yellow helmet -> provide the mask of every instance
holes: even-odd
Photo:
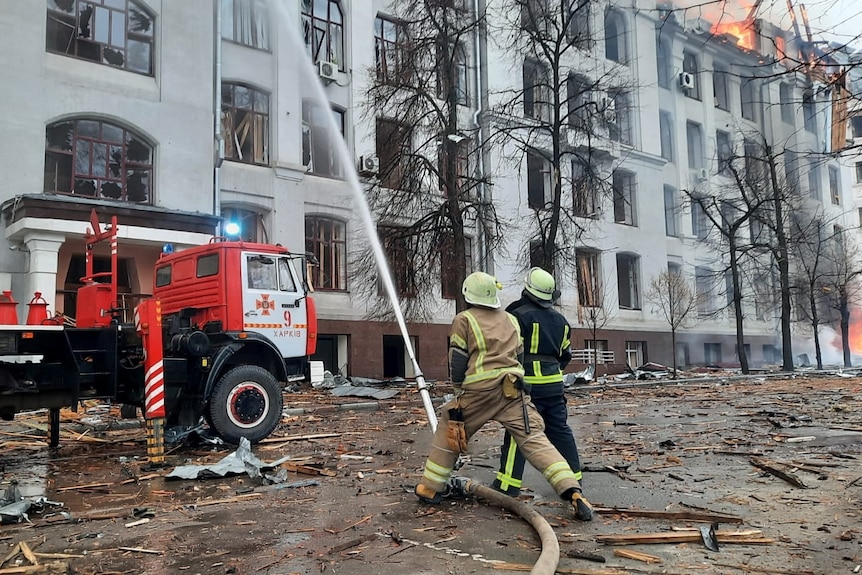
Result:
[[[540,267],[532,267],[529,271],[525,281],[525,289],[539,301],[551,303],[560,295],[556,290],[555,281],[552,275]]]
[[[484,272],[475,272],[466,277],[462,286],[462,293],[467,303],[494,309],[499,308],[501,304],[496,292],[503,286],[492,276]]]

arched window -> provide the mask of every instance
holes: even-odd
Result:
[[[343,54],[343,33],[344,25],[342,11],[339,2],[332,0],[302,0],[302,22],[304,41],[309,52],[315,62],[322,61],[336,63],[341,71],[346,70]]]
[[[323,216],[305,216],[305,227],[306,251],[314,254],[320,264],[311,269],[311,278],[313,287],[317,290],[327,290],[331,291],[346,290],[346,224],[342,221]]]
[[[144,138],[125,128],[104,121],[92,119],[67,120],[49,125],[46,130],[44,191],[48,193],[72,194],[82,196],[140,203],[152,203],[153,148]]]
[[[48,52],[57,53],[116,67],[142,74],[153,75],[154,17],[142,4],[133,0],[48,0],[46,36],[46,48]]]
[[[269,161],[269,94],[242,84],[224,83],[222,89],[222,126],[225,142],[225,155],[227,159],[248,163],[267,165]]]
[[[622,14],[615,10],[608,10],[605,15],[605,49],[606,59],[625,64],[628,60],[627,47],[627,31],[624,18]]]

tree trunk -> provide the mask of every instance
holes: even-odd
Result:
[[[842,340],[844,367],[848,368],[851,367],[851,352],[849,338],[850,310],[849,307],[847,294],[842,290],[840,297],[840,321]]]
[[[775,158],[772,154],[771,146],[766,145],[765,150],[770,172],[770,180],[773,194],[772,198],[775,212],[776,256],[779,272],[779,279],[781,295],[781,335],[783,360],[782,371],[794,371],[791,326],[791,301],[790,294],[791,290],[790,279],[788,245],[784,225],[783,207],[784,200],[782,196],[777,173]]]
[[[672,355],[672,366],[673,368],[672,379],[677,379],[677,368],[676,343],[676,329],[672,327],[671,331],[672,345],[671,349]]]
[[[739,273],[737,258],[737,251],[734,236],[735,230],[731,230],[729,234],[729,254],[731,269],[732,284],[734,288],[733,306],[735,315],[737,356],[739,360],[741,372],[744,374],[749,374],[749,365],[744,343],[744,319],[742,307],[742,298],[740,286]]]

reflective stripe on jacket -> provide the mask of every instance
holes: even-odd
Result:
[[[571,359],[570,327],[565,317],[554,309],[542,307],[525,296],[509,305],[506,310],[518,319],[524,345],[524,356],[525,382],[534,385],[561,383],[563,379],[562,371]]]
[[[457,347],[466,353],[469,357],[463,385],[476,389],[489,388],[498,384],[504,375],[511,373],[523,378],[524,371],[517,357],[523,349],[517,320],[505,311],[476,306],[460,313],[453,319],[449,341],[450,347]]]

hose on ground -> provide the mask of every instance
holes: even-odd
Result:
[[[540,538],[542,551],[532,570],[530,571],[531,575],[553,575],[559,563],[560,549],[556,535],[549,523],[532,507],[520,501],[484,485],[475,482],[468,479],[463,490],[476,496],[515,513],[529,523],[534,529]]]

